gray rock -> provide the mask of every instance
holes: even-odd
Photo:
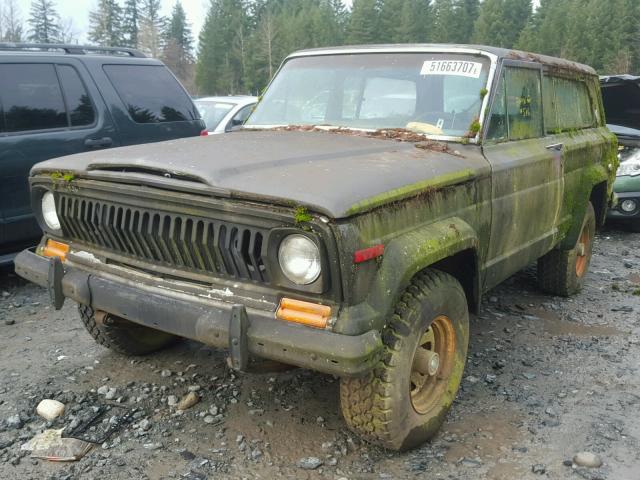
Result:
[[[307,470],[314,470],[320,467],[324,462],[320,458],[316,457],[305,457],[298,460],[297,465],[299,468]]]
[[[143,445],[144,448],[150,450],[158,450],[163,448],[163,444],[161,443],[147,443]]]
[[[140,429],[144,431],[148,431],[151,427],[151,422],[147,419],[143,419],[138,425]]]
[[[178,401],[177,397],[174,395],[169,395],[167,398],[167,403],[169,406],[173,406],[177,405]]]
[[[532,469],[531,469],[534,474],[537,474],[542,475],[546,473],[546,466],[543,464],[536,464],[532,466]]]
[[[204,418],[204,422],[207,424],[211,424],[215,422],[215,417],[214,417],[211,415],[206,415]]]
[[[5,424],[6,428],[10,430],[13,429],[21,429],[23,426],[23,422],[18,414],[15,414],[5,419]]]
[[[109,389],[109,387],[105,385],[103,385],[97,389],[97,393],[100,395],[105,395],[108,393]]]
[[[579,466],[590,468],[598,468],[602,466],[603,462],[601,458],[596,454],[589,452],[578,452],[573,458],[573,463]]]
[[[111,388],[106,392],[105,397],[105,399],[108,400],[113,400],[116,396],[117,391],[116,390],[115,388]]]
[[[485,382],[488,384],[492,384],[496,382],[497,376],[493,374],[487,374],[485,377]]]
[[[9,325],[7,326],[13,325],[15,324],[15,320],[11,318],[9,318],[4,321],[5,325]]]
[[[160,372],[162,378],[163,377],[169,377],[173,374],[172,373],[170,370],[168,370],[165,369]]]

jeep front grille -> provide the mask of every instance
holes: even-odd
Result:
[[[269,278],[263,255],[263,246],[268,230],[180,213],[168,212],[64,194],[57,194],[57,211],[65,237],[134,259],[156,263],[168,267],[232,278],[268,282]]]

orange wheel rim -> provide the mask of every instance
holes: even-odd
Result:
[[[453,370],[456,347],[456,339],[455,330],[451,321],[446,315],[436,317],[421,338],[414,353],[410,376],[410,391],[413,408],[420,414],[425,414],[439,405],[440,398],[447,388],[450,376]]]
[[[589,250],[591,246],[591,238],[586,224],[582,231],[576,247],[577,251],[576,264],[575,268],[577,277],[582,277],[586,272],[589,255]]]

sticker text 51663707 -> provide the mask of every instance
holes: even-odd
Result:
[[[420,74],[423,75],[451,75],[468,77],[473,78],[479,78],[482,70],[482,63],[478,62],[455,60],[429,60],[424,62]]]

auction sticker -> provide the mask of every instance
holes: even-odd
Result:
[[[455,60],[430,60],[424,62],[420,74],[423,75],[453,75],[474,78],[479,78],[482,70],[482,63],[478,62]]]

